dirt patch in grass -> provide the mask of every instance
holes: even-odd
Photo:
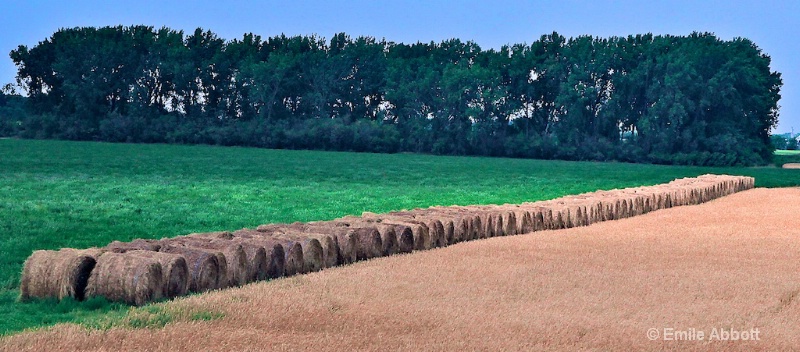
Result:
[[[800,345],[800,305],[796,298],[800,289],[800,218],[792,204],[800,198],[800,189],[754,189],[700,205],[672,208],[629,219],[605,222],[586,227],[468,242],[429,251],[377,259],[301,276],[247,285],[239,288],[188,297],[167,304],[173,308],[215,312],[220,319],[175,321],[157,329],[114,328],[97,332],[69,324],[0,339],[0,349],[15,350],[122,350],[126,349],[188,351],[201,349],[232,350],[495,350],[754,350],[790,350]],[[723,339],[725,331],[758,331],[758,341],[712,341],[712,333]],[[692,341],[666,341],[664,332],[682,332]],[[660,333],[654,341],[648,338],[649,328]],[[703,341],[697,341],[698,332],[703,332]]]
[[[782,165],[782,168],[787,169],[800,169],[800,163],[787,163]]]

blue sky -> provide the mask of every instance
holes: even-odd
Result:
[[[683,35],[696,31],[716,33],[720,38],[746,37],[754,41],[764,52],[772,57],[772,69],[783,73],[783,82],[780,123],[776,132],[800,131],[800,68],[797,59],[800,54],[800,41],[797,36],[800,25],[800,0],[728,1],[623,1],[603,0],[585,1],[563,0],[537,1],[405,1],[353,0],[303,1],[180,1],[160,0],[74,1],[0,0],[0,84],[13,82],[16,70],[7,53],[19,45],[32,46],[64,27],[143,24],[192,31],[198,27],[211,30],[226,39],[234,39],[249,31],[265,37],[283,33],[290,35],[316,34],[328,38],[340,31],[352,36],[367,35],[396,42],[439,41],[451,38],[476,41],[482,48],[498,48],[505,44],[532,42],[541,35],[555,31],[568,37],[586,34],[603,37],[645,33]]]

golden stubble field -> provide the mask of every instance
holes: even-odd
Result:
[[[800,345],[800,189],[753,189],[700,205],[668,209],[633,218],[596,224],[588,227],[474,241],[435,250],[383,258],[310,274],[179,299],[168,305],[224,313],[224,318],[208,321],[176,322],[159,329],[121,329],[90,331],[70,324],[0,339],[2,350],[162,350],[166,351],[233,350],[303,350],[326,351],[359,350],[727,350],[791,350]],[[723,342],[725,335],[739,334],[740,340]],[[759,340],[742,341],[743,333]]]

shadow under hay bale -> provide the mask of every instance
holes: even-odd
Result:
[[[86,290],[86,297],[104,297],[110,301],[122,302],[139,306],[162,298],[164,290],[162,267],[158,260],[135,255],[128,253],[113,253],[109,252],[100,256],[89,278]]]
[[[133,250],[126,252],[127,254],[157,260],[161,266],[163,287],[164,288],[162,296],[166,298],[173,298],[187,294],[189,289],[189,270],[184,256],[177,254],[166,253],[141,250]]]
[[[223,284],[224,276],[220,275],[225,265],[220,265],[219,258],[216,254],[216,251],[186,247],[178,245],[165,244],[160,248],[160,252],[182,255],[185,258],[189,272],[189,284],[188,288],[190,292],[202,292],[217,289]]]
[[[32,298],[54,298],[59,300],[70,297],[80,301],[84,299],[89,277],[96,264],[97,257],[103,251],[95,250],[80,250],[64,248],[58,251],[44,250],[34,251],[24,264],[20,282],[20,299],[26,301]]]

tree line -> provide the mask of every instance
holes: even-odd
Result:
[[[28,138],[49,138],[156,143],[197,143],[280,148],[423,153],[715,165],[759,165],[771,159],[770,131],[777,123],[781,74],[770,71],[770,58],[748,39],[722,40],[709,33],[694,33],[687,36],[653,35],[601,38],[586,36],[567,38],[554,32],[530,43],[483,50],[475,42],[452,39],[440,42],[405,44],[338,33],[328,40],[317,36],[275,36],[264,39],[251,33],[229,42],[202,28],[188,34],[176,30],[144,26],[61,29],[31,48],[20,46],[9,54],[18,68],[17,85],[26,92],[25,114],[0,114],[0,133]]]

